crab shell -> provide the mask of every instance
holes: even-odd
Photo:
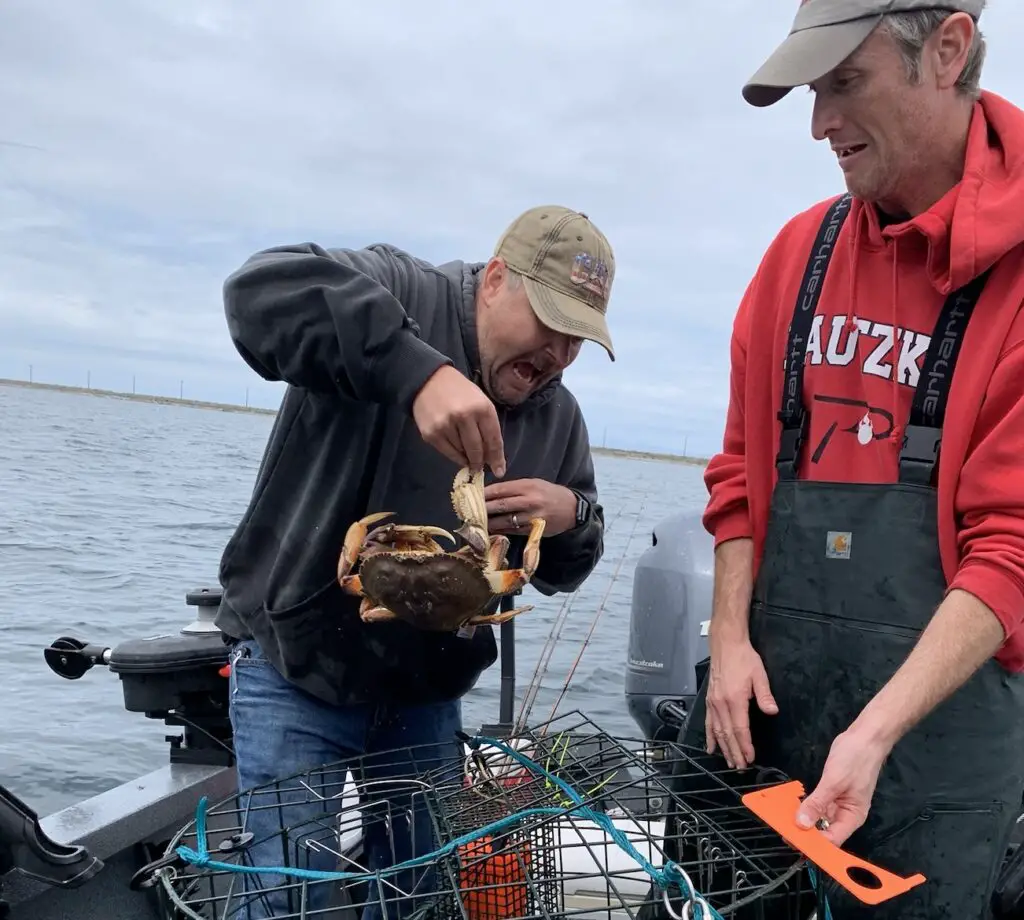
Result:
[[[413,552],[379,552],[362,560],[359,573],[363,592],[366,597],[416,628],[431,631],[454,631],[483,612],[496,596],[480,562],[468,554]]]

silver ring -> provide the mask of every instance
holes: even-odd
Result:
[[[513,513],[511,517],[511,522],[514,529],[518,530],[520,527],[516,513]]]

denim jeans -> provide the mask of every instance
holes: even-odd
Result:
[[[422,795],[411,795],[404,784],[392,792],[378,780],[411,775],[440,767],[461,756],[455,732],[462,728],[460,701],[418,706],[364,705],[340,708],[325,704],[294,687],[281,676],[253,640],[237,643],[231,656],[230,709],[245,830],[254,834],[245,860],[257,866],[289,866],[331,871],[375,871],[438,848]],[[354,779],[370,784],[358,806],[363,809],[363,853],[361,866],[338,864],[336,840],[330,840],[328,816],[342,810],[341,786],[323,790],[326,802],[294,780],[286,784],[287,796],[245,795],[251,789],[308,769],[315,772],[305,779],[315,790],[323,764],[365,754],[366,775]],[[238,920],[268,920],[279,916],[300,917],[302,890],[296,877],[264,874],[242,874],[233,880],[240,912],[230,914]],[[393,920],[422,905],[432,882],[432,874],[415,869],[382,877],[380,889],[371,879],[363,897],[372,903],[363,911],[362,920]],[[335,903],[331,894],[342,882],[311,881],[306,888],[304,910],[311,915]],[[416,897],[387,904],[384,916],[376,899],[396,894],[392,885]],[[380,753],[418,745],[429,745],[430,761],[421,754],[414,762],[407,752]],[[318,840],[335,852],[296,847],[297,839],[305,836]],[[352,802],[347,802],[343,834],[352,832]],[[343,772],[330,772],[327,782],[343,782]],[[282,827],[293,828],[287,839],[279,833]],[[368,800],[378,804],[376,810],[365,807]],[[379,803],[387,798],[387,814]],[[288,842],[288,857],[281,847]]]

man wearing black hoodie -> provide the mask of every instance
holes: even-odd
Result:
[[[265,379],[288,383],[245,516],[225,548],[220,568],[223,597],[216,622],[231,643],[231,714],[241,790],[348,756],[424,744],[457,758],[455,731],[461,727],[461,698],[497,657],[491,626],[451,633],[423,633],[399,621],[362,623],[358,599],[340,590],[335,572],[348,525],[372,511],[392,511],[394,522],[456,527],[448,490],[460,465],[486,470],[489,531],[509,536],[512,561],[521,553],[532,516],[547,521],[533,586],[544,595],[573,591],[587,578],[602,555],[604,518],[597,494],[587,430],[579,406],[560,378],[587,339],[598,343],[615,359],[605,317],[615,270],[612,246],[586,215],[559,206],[540,206],[515,218],[486,263],[430,264],[387,244],[346,251],[305,244],[268,249],[253,256],[224,284],[225,309],[232,341],[246,362]],[[369,870],[392,865],[416,853],[430,852],[434,845],[425,814],[403,831],[397,819],[387,835],[382,821],[366,828]],[[247,827],[256,835],[250,855],[256,865],[281,865],[280,841],[260,839],[323,812],[324,806],[301,806],[286,809],[251,810]],[[249,904],[248,920],[271,916],[280,908],[271,895]],[[411,772],[414,764],[391,755],[373,777]],[[306,910],[326,904],[327,885],[312,884]],[[333,870],[331,854],[309,849],[308,865]],[[245,882],[248,889],[295,881],[265,875]],[[387,880],[406,891],[412,884],[405,873]],[[394,798],[393,818],[410,805]]]

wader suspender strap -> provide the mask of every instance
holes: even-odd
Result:
[[[944,304],[933,332],[916,387],[900,455],[900,482],[926,485],[931,483],[938,461],[945,413],[954,370],[968,323],[990,273],[986,271],[949,296]]]
[[[796,479],[800,452],[807,434],[808,416],[802,400],[804,366],[808,340],[828,265],[831,259],[841,229],[850,211],[852,196],[848,194],[842,196],[828,209],[816,236],[806,268],[789,330],[785,361],[782,407],[776,418],[783,423],[776,463],[779,479]]]
[[[990,272],[985,272],[948,297],[944,304],[929,343],[914,396],[899,458],[899,482],[930,485],[938,461],[945,411],[954,370],[968,322]],[[789,330],[781,410],[778,414],[782,429],[776,463],[779,479],[796,479],[801,449],[807,433],[808,413],[803,404],[803,378],[807,343],[827,269],[840,231],[850,209],[851,196],[847,194],[838,199],[828,210],[819,229],[806,269]],[[892,372],[897,374],[899,338],[894,332]]]

